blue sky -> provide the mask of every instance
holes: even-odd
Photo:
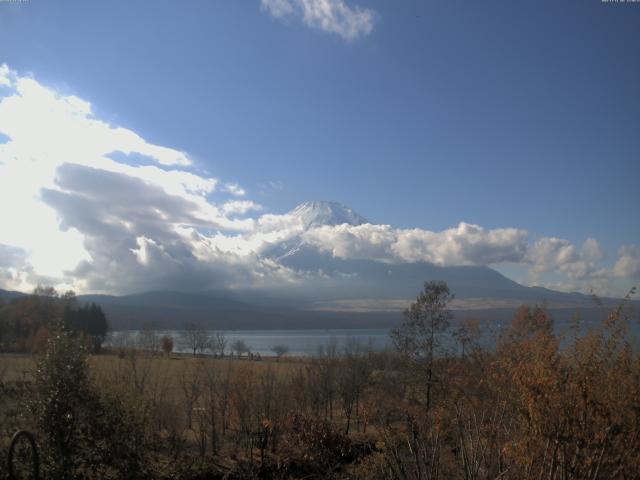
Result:
[[[599,0],[507,2],[415,1],[404,2],[327,0],[324,4],[347,9],[343,18],[313,18],[303,5],[323,4],[315,0],[223,1],[49,2],[33,0],[21,3],[0,3],[0,63],[62,94],[73,95],[90,102],[93,115],[110,124],[133,130],[148,142],[186,152],[192,162],[185,170],[239,184],[264,213],[284,213],[306,199],[327,199],[345,203],[374,223],[440,232],[466,221],[488,229],[514,228],[528,231],[530,244],[541,238],[562,238],[579,249],[586,239],[595,238],[603,251],[602,268],[614,268],[621,247],[640,244],[639,200],[640,158],[640,3],[603,3]],[[528,279],[529,264],[502,262],[496,267],[521,281]],[[545,274],[549,283],[565,281],[551,268]],[[633,267],[628,278],[613,281],[620,288],[636,278]],[[208,193],[213,202],[222,199],[222,188]]]

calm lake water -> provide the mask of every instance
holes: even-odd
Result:
[[[351,342],[356,343],[363,349],[381,350],[393,347],[389,334],[390,329],[284,329],[282,330],[220,330],[227,340],[227,353],[232,344],[238,340],[243,340],[253,353],[258,353],[263,356],[270,356],[274,355],[272,348],[277,345],[284,345],[289,348],[288,355],[295,356],[309,356],[318,354],[320,349],[325,349],[334,344],[339,352],[344,350],[345,346]],[[190,353],[187,347],[183,346],[181,330],[155,331],[158,337],[166,335],[171,336],[174,340],[174,351],[180,353]],[[492,348],[502,325],[496,324],[491,327],[485,327],[483,337],[479,340],[482,346]],[[568,322],[560,322],[555,325],[556,332],[564,336],[563,344],[569,341],[576,334],[570,330]],[[450,329],[441,339],[445,348],[449,351],[457,351],[459,346],[452,336]],[[631,344],[640,349],[640,324],[633,322],[631,326]],[[111,338],[122,334],[130,335],[134,338],[139,335],[140,331],[130,331],[126,332],[112,332],[105,343],[109,345]],[[581,327],[583,332],[597,325],[586,323]]]
[[[331,329],[329,330],[262,330],[240,331],[223,331],[230,345],[238,339],[244,340],[251,350],[262,355],[273,355],[272,346],[281,344],[289,347],[289,355],[298,356],[316,355],[320,348],[326,348],[333,343],[341,350],[349,342],[356,342],[363,347],[371,347],[377,350],[392,346],[388,329]]]

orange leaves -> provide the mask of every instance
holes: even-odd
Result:
[[[533,312],[525,306],[517,313],[510,329],[501,339],[498,350],[499,364],[505,370],[504,375],[512,384],[502,385],[513,395],[518,431],[513,443],[504,446],[504,453],[526,474],[523,478],[544,474],[547,478],[608,478],[612,472],[630,471],[626,463],[638,462],[637,454],[632,453],[639,447],[638,438],[640,422],[639,369],[640,363],[627,342],[625,325],[616,310],[605,320],[601,328],[576,336],[563,350],[543,309],[536,308]]]

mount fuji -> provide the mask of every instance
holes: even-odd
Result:
[[[599,307],[594,306],[591,297],[578,293],[565,293],[544,288],[523,286],[488,266],[443,266],[423,261],[395,262],[362,258],[343,258],[309,241],[308,233],[329,228],[364,227],[372,223],[352,209],[336,202],[310,201],[299,205],[284,216],[296,227],[284,240],[273,242],[259,253],[262,257],[298,273],[307,280],[277,285],[201,292],[157,291],[121,296],[99,295],[80,295],[79,300],[100,303],[105,310],[113,329],[139,328],[150,321],[158,328],[181,328],[186,322],[193,321],[216,328],[233,329],[254,328],[326,328],[387,327],[397,324],[404,310],[413,300],[426,280],[444,280],[455,297],[452,307],[456,318],[475,318],[501,322],[507,321],[521,304],[546,304],[555,318],[569,320],[579,308],[584,318],[597,320],[603,316],[607,308],[618,300],[604,299]],[[0,298],[11,299],[20,293],[0,291]]]
[[[426,262],[416,262],[390,263],[376,260],[339,258],[328,251],[324,251],[304,240],[304,233],[314,228],[344,225],[357,226],[372,223],[352,209],[336,202],[311,201],[300,204],[288,213],[303,227],[303,232],[275,245],[264,251],[263,255],[276,261],[296,271],[311,272],[321,272],[322,276],[309,284],[289,287],[286,293],[271,289],[270,294],[276,298],[294,297],[317,308],[331,308],[348,307],[350,299],[362,309],[368,302],[372,311],[386,306],[393,308],[394,302],[383,302],[389,300],[412,299],[426,280],[444,280],[459,300],[472,300],[475,305],[482,303],[488,306],[534,302],[586,303],[590,297],[577,293],[563,293],[539,287],[526,287],[506,277],[492,268],[485,266],[441,266]]]
[[[299,205],[289,212],[289,215],[298,219],[305,229],[321,226],[335,226],[343,224],[347,224],[355,226],[370,223],[369,221],[350,208],[337,202],[321,201],[308,201]]]

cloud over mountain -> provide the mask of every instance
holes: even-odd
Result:
[[[322,250],[330,251],[334,257],[369,259],[390,262],[427,262],[445,266],[456,265],[486,265],[504,262],[520,262],[524,256],[526,249],[526,231],[517,229],[501,229],[487,230],[477,225],[473,225],[462,222],[457,227],[438,232],[419,229],[394,229],[387,225],[373,225],[369,224],[354,226],[345,224],[333,227],[328,226],[317,228],[305,233],[304,240]]]
[[[307,249],[335,259],[372,261],[390,265],[425,262],[439,266],[521,265],[535,277],[550,273],[581,287],[597,280],[602,285],[610,278],[637,278],[640,274],[640,254],[637,245],[622,246],[616,264],[608,270],[603,264],[604,253],[597,240],[590,238],[579,248],[567,240],[552,237],[530,240],[528,232],[520,228],[488,228],[465,222],[438,232],[424,229],[398,229],[388,225],[372,223],[349,208],[334,202],[306,202],[285,214],[261,213],[262,206],[248,197],[249,193],[240,185],[203,174],[184,150],[149,143],[131,129],[115,126],[96,117],[90,103],[75,96],[58,92],[27,76],[23,76],[3,65],[0,69],[0,135],[0,193],[1,216],[0,243],[0,287],[27,290],[42,282],[79,291],[127,292],[157,289],[197,289],[268,286],[275,287],[304,283],[328,276],[321,268],[294,268],[282,260],[296,250]],[[350,12],[343,2],[317,2],[319,10]],[[298,2],[306,8],[314,2]]]

